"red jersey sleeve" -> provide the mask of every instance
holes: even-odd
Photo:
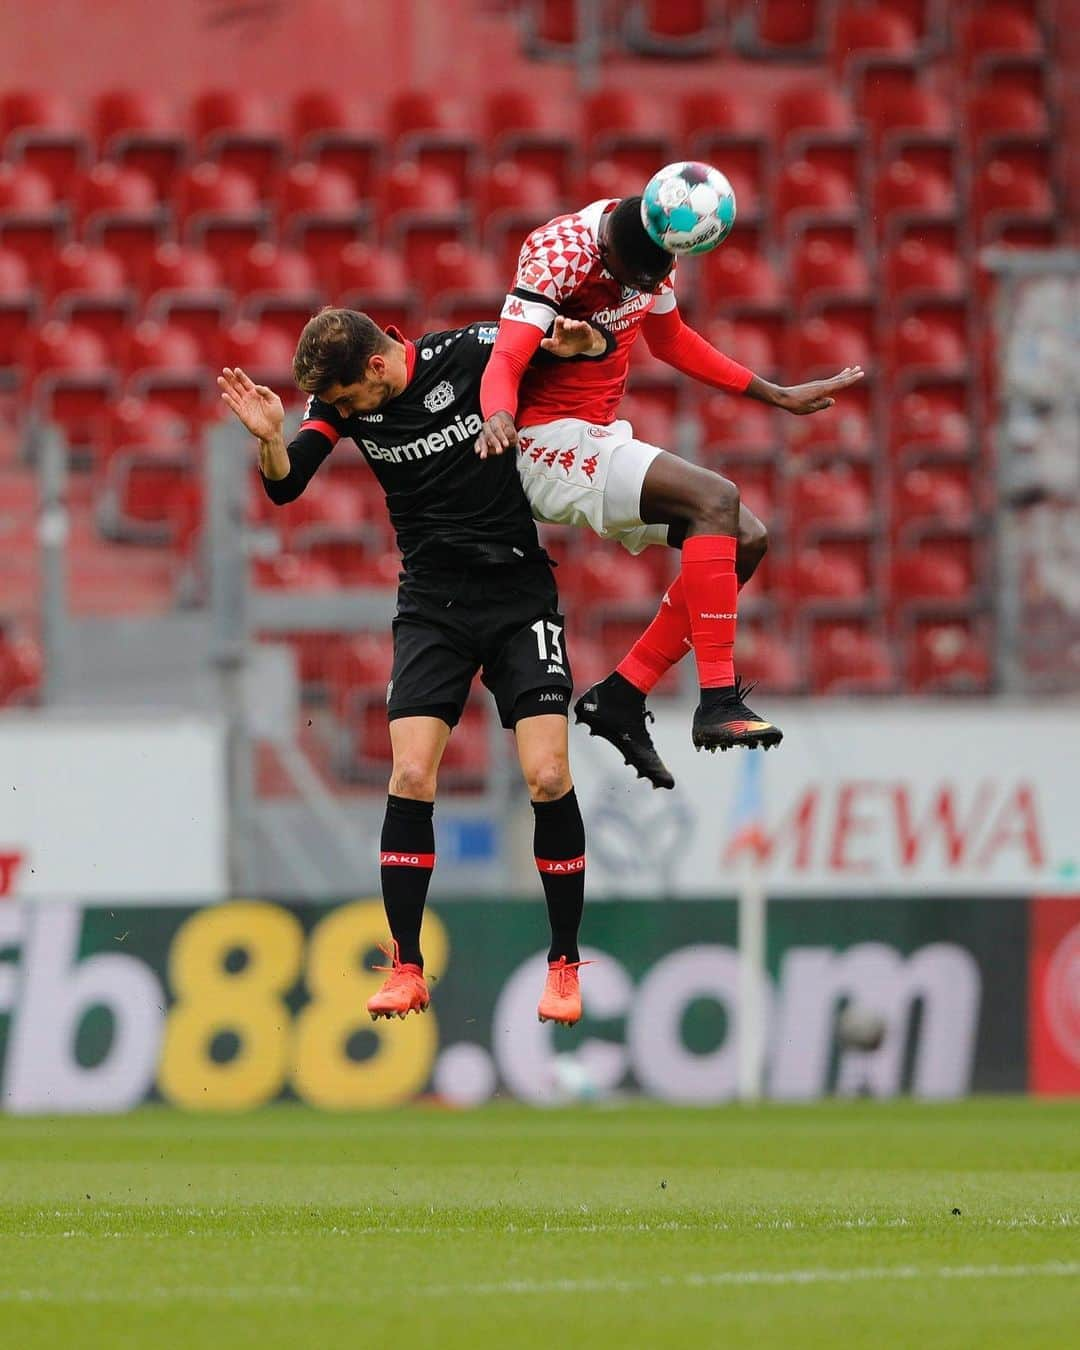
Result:
[[[539,328],[528,321],[523,322],[503,317],[500,322],[499,329],[489,362],[481,381],[480,391],[481,413],[485,420],[496,412],[505,411],[516,417],[518,405],[518,391],[521,378],[531,358],[538,348],[546,330]]]
[[[685,324],[675,305],[671,305],[662,311],[657,305],[642,322],[642,331],[649,349],[656,357],[677,370],[713,387],[744,394],[754,373],[722,353],[699,334]]]

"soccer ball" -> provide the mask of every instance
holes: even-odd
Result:
[[[690,255],[708,252],[722,242],[730,232],[735,221],[736,205],[734,191],[725,175],[711,165],[685,160],[665,166],[649,180],[642,197],[641,212],[643,225],[654,242],[667,251],[677,255]]]

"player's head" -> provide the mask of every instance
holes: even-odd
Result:
[[[407,379],[404,359],[399,344],[363,313],[346,309],[327,307],[311,318],[302,331],[293,360],[293,378],[300,389],[334,405],[342,415],[376,410],[401,391]]]
[[[640,291],[651,292],[657,290],[674,266],[675,257],[651,240],[641,220],[641,195],[635,195],[621,200],[607,218],[606,234],[602,241],[602,254],[605,265],[617,282]]]

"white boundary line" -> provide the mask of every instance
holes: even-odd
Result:
[[[616,1278],[566,1279],[416,1286],[410,1297],[494,1296],[652,1292],[657,1289],[710,1289],[723,1287],[798,1286],[886,1281],[987,1280],[1050,1277],[1080,1277],[1080,1261],[1014,1265],[1000,1264],[932,1267],[902,1266],[696,1272],[638,1280]],[[0,1289],[0,1304],[132,1304],[176,1301],[223,1302],[301,1301],[345,1304],[375,1302],[383,1296],[380,1290],[365,1294],[347,1288],[338,1292],[301,1286],[266,1285],[247,1288],[198,1286],[148,1287],[126,1291],[35,1289]]]

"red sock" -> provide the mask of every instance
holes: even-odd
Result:
[[[738,585],[735,571],[736,537],[723,535],[694,535],[683,543],[681,572],[689,617],[692,639],[702,689],[734,685],[733,649],[735,637]]]
[[[663,675],[683,657],[692,646],[689,614],[686,605],[682,579],[679,575],[670,585],[653,620],[616,668],[618,673],[642,693],[647,695]]]

